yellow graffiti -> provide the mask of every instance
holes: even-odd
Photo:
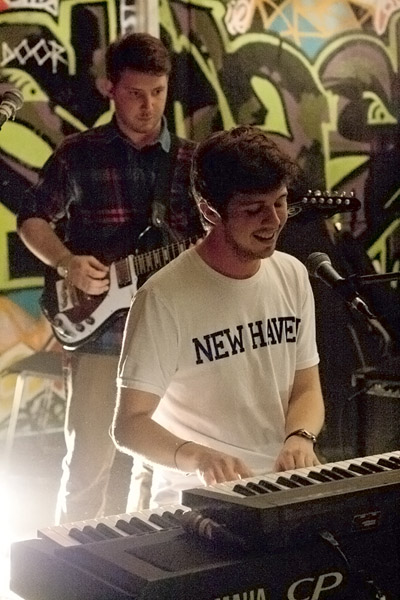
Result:
[[[397,119],[392,115],[391,115],[387,107],[383,103],[381,98],[375,93],[371,91],[364,91],[362,95],[363,99],[369,100],[371,101],[368,108],[367,119],[367,123],[370,125],[397,124]]]
[[[372,244],[368,250],[368,255],[372,261],[379,264],[381,272],[391,271],[391,268],[395,266],[389,264],[390,253],[389,248],[390,240],[394,235],[398,235],[400,232],[400,218],[397,218],[391,223],[377,240]]]
[[[57,47],[62,47],[65,51],[67,67],[70,75],[76,74],[76,56],[72,41],[72,12],[77,5],[91,5],[104,7],[108,39],[115,39],[118,32],[118,24],[117,3],[113,0],[63,0],[60,4],[59,14],[56,18],[40,10],[24,10],[0,13],[0,27],[23,26],[36,26],[46,29],[57,41]],[[40,169],[54,150],[47,141],[18,115],[16,122],[8,122],[3,126],[0,141],[0,150],[4,156],[32,169]],[[26,278],[12,279],[9,272],[8,261],[7,234],[16,230],[15,218],[5,207],[0,205],[0,290],[39,286],[42,282],[40,278]],[[36,80],[31,75],[19,68],[2,68],[1,73],[2,82],[8,82],[22,91],[25,103],[49,103],[49,99]],[[65,108],[57,105],[52,107],[53,114],[79,131],[86,129],[85,125]],[[12,49],[3,45],[3,51],[9,59]]]
[[[9,121],[2,128],[3,135],[0,139],[0,150],[7,155],[32,168],[37,169],[41,168],[44,163],[50,156],[53,150],[51,146],[36,133],[26,126],[19,123]]]
[[[261,103],[266,109],[266,114],[264,123],[260,124],[260,128],[270,132],[279,134],[290,139],[291,135],[285,112],[284,104],[279,90],[273,83],[266,79],[258,76],[251,77],[251,85],[256,95]]]

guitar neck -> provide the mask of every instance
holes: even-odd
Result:
[[[174,242],[166,246],[140,254],[132,256],[135,272],[139,276],[148,274],[161,268],[166,265],[181,254],[184,251],[189,248],[190,245],[195,243],[201,236],[194,236],[194,237],[181,241]]]

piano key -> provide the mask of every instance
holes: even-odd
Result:
[[[331,481],[335,481],[339,480],[344,479],[344,476],[341,474],[336,472],[331,469],[325,468],[321,468],[320,472],[324,475],[328,477]]]
[[[387,458],[381,458],[378,460],[378,464],[384,466],[388,467],[388,468],[393,470],[400,469],[400,465],[397,464],[391,460]]]
[[[129,535],[141,535],[139,534],[145,535],[145,533],[140,531],[139,529],[124,519],[119,519],[116,523],[116,528],[120,531]]]
[[[310,479],[306,476],[301,474],[302,473],[295,473],[289,477],[289,478],[302,486],[308,486],[313,485],[316,483]]]
[[[103,541],[107,539],[106,535],[102,533],[94,527],[90,525],[86,525],[82,530],[82,534],[83,533],[89,537],[93,541]]]
[[[181,527],[182,525],[181,515],[184,514],[184,510],[178,509],[177,510],[173,512],[169,511],[170,510],[162,512],[162,517],[172,525],[170,526],[177,526]]]
[[[261,479],[257,484],[264,488],[269,492],[276,492],[281,491],[285,488],[269,481],[265,479]]]
[[[388,470],[387,468],[369,461],[364,461],[360,464],[363,466],[366,466],[374,472],[383,472]]]
[[[59,545],[65,547],[72,546],[87,542],[87,538],[81,537],[79,533],[71,535],[72,529],[82,532],[85,527],[92,527],[104,535],[107,534],[105,539],[109,539],[114,535],[123,537],[129,535],[136,535],[140,532],[145,533],[144,530],[151,514],[155,512],[160,514],[168,510],[172,513],[175,511],[182,512],[188,511],[189,508],[180,504],[174,505],[167,505],[163,507],[154,509],[146,509],[132,513],[125,513],[116,515],[112,515],[96,519],[91,519],[45,528],[38,531],[38,536],[47,538]],[[158,531],[162,528],[155,524],[151,524],[152,532]],[[133,518],[137,519],[135,527],[128,523]]]
[[[359,474],[364,475],[371,474],[373,471],[369,468],[365,466],[355,463],[351,463],[348,468],[352,471]]]
[[[279,476],[277,480],[277,483],[281,485],[290,489],[301,487],[298,483],[284,476]]]
[[[246,485],[241,484],[237,484],[233,487],[233,491],[241,495],[246,496],[253,496],[257,495],[257,492],[250,488]]]
[[[114,527],[110,527],[110,526],[103,522],[96,524],[96,531],[102,533],[106,538],[107,539],[113,539],[121,537],[123,537],[122,533],[119,533]]]
[[[400,466],[400,458],[399,458],[395,456],[390,456],[388,460],[389,460],[395,463],[395,464]]]
[[[256,483],[252,481],[251,481],[246,484],[247,485],[245,486],[252,490],[253,490],[259,494],[264,494],[271,493],[271,490],[270,490],[263,486],[258,483]]]
[[[149,518],[149,522],[153,524],[157,525],[162,529],[171,529],[175,528],[183,526],[182,525],[176,522],[172,522],[168,517],[167,512],[167,510],[160,515],[156,513],[153,513]]]
[[[308,472],[308,477],[320,483],[324,483],[332,481],[332,479],[320,471],[313,470]]]
[[[75,527],[72,527],[69,532],[69,536],[74,540],[80,543],[80,544],[93,543],[95,540],[89,535],[85,533],[81,530]]]
[[[351,478],[356,476],[356,474],[351,472],[347,469],[342,467],[337,466],[333,466],[331,470],[336,473],[340,475],[343,475],[344,478]]]

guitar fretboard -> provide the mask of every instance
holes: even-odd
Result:
[[[158,270],[176,258],[192,244],[196,243],[200,236],[194,236],[185,240],[174,242],[166,246],[136,255],[132,255],[115,262],[115,266],[118,280],[119,287],[123,287],[132,283],[132,275],[130,265],[130,259],[132,259],[134,271],[137,276],[145,275]]]

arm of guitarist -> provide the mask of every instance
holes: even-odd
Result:
[[[72,285],[90,295],[99,295],[107,291],[109,287],[109,281],[107,275],[109,268],[93,256],[77,255],[72,254],[55,233],[49,222],[42,218],[32,217],[23,221],[18,230],[19,236],[30,251],[45,264],[56,269],[60,277],[66,277]]]
[[[148,462],[165,467],[189,473],[197,473],[202,482],[207,485],[252,476],[252,472],[242,460],[194,442],[181,439],[151,419],[161,399],[156,395],[151,393],[128,388],[119,388],[117,402],[112,429],[112,435],[115,443],[121,451],[131,454],[139,454]]]

